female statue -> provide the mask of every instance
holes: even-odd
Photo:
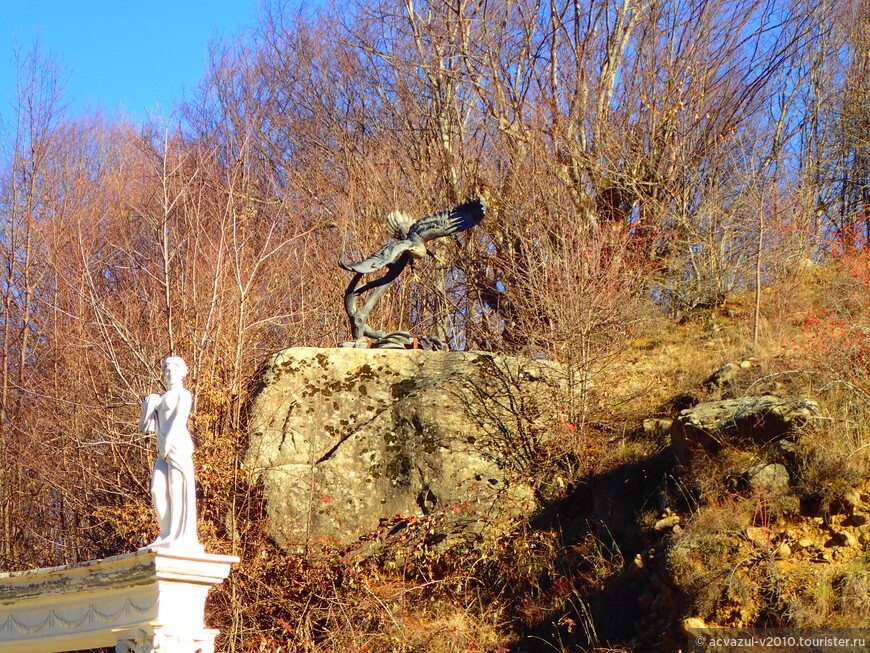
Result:
[[[171,356],[165,359],[162,366],[163,374],[167,389],[163,395],[151,394],[144,400],[138,429],[143,433],[156,431],[158,454],[152,478],[151,493],[160,528],[160,535],[149,547],[166,547],[202,550],[196,534],[196,516],[194,471],[192,457],[194,445],[186,424],[192,408],[192,398],[190,392],[184,388],[183,380],[189,370],[181,357]]]

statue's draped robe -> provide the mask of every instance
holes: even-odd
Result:
[[[148,396],[142,404],[139,430],[143,432],[156,432],[158,453],[152,481],[152,492],[155,496],[155,508],[160,500],[156,497],[165,496],[166,502],[165,514],[161,515],[158,507],[161,532],[156,544],[184,548],[199,547],[196,531],[195,485],[193,461],[193,442],[186,425],[192,402],[189,391],[182,389],[176,391],[169,391],[162,396],[154,394]]]

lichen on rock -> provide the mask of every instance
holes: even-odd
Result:
[[[533,406],[548,404],[562,389],[561,370],[556,365],[470,352],[439,352],[388,350],[292,348],[275,355],[264,370],[262,388],[253,401],[246,466],[252,481],[261,481],[267,506],[267,530],[285,548],[323,540],[347,543],[378,527],[380,520],[466,505],[484,513],[521,511],[535,505],[530,486],[516,481],[522,453],[519,440],[535,437],[525,429],[536,417]],[[519,405],[531,414],[517,414]]]

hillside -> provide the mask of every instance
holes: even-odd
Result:
[[[16,53],[18,79],[0,130],[0,572],[67,565],[135,551],[155,538],[149,485],[157,444],[135,428],[143,398],[161,389],[160,363],[170,354],[186,360],[192,412],[199,537],[209,552],[237,554],[243,559],[233,576],[209,600],[210,622],[222,629],[219,652],[677,650],[686,625],[834,625],[867,619],[870,0],[262,3],[251,26],[209,47],[206,74],[169,115],[139,123],[98,112],[73,114],[64,88],[65,68],[38,41]],[[486,206],[427,244],[429,251],[385,286],[365,284],[347,264],[387,251],[423,254],[409,230],[402,244],[384,246],[400,221],[432,218],[478,197]],[[400,352],[406,361],[377,384],[367,355],[337,353],[342,343],[361,344],[358,319],[390,343],[445,343],[452,352]],[[314,356],[271,412],[256,404],[280,357]],[[535,365],[559,372],[543,399]],[[385,291],[368,313],[356,290]],[[290,519],[271,506],[306,507]]]
[[[682,321],[648,317],[633,324],[629,341],[589,382],[587,420],[573,424],[564,412],[554,413],[546,433],[535,433],[535,457],[505,471],[533,486],[541,508],[525,516],[508,509],[476,512],[477,503],[456,501],[427,514],[396,514],[351,545],[312,543],[300,555],[287,555],[251,521],[245,530],[243,563],[230,589],[242,614],[221,613],[222,598],[211,601],[224,632],[247,628],[249,650],[374,651],[673,651],[685,645],[684,629],[708,626],[847,627],[870,620],[870,570],[864,553],[870,542],[870,446],[868,379],[870,279],[864,256],[823,267],[808,267],[789,282],[765,289],[766,315],[757,344],[752,344],[752,298],[738,298]],[[767,442],[736,435],[715,453],[695,451],[687,461],[677,462],[671,449],[671,420],[697,404],[748,397],[802,398],[820,407]],[[473,529],[457,526],[456,514],[477,524]],[[435,534],[451,531],[446,543]]]

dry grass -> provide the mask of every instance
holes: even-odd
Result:
[[[655,318],[634,322],[625,346],[589,381],[581,414],[555,399],[550,414],[519,415],[534,432],[530,458],[516,471],[533,482],[545,510],[483,532],[454,536],[447,545],[431,546],[424,537],[391,538],[376,534],[368,543],[303,559],[286,556],[257,534],[256,514],[244,531],[245,559],[232,581],[212,603],[226,638],[222,650],[323,653],[334,651],[463,653],[472,652],[672,650],[679,640],[679,619],[696,615],[715,625],[852,626],[851,617],[870,618],[870,571],[858,548],[835,550],[822,547],[843,521],[843,499],[870,476],[870,365],[870,319],[856,307],[869,306],[870,286],[847,267],[812,269],[764,293],[765,320],[758,343],[752,343],[752,302],[738,299],[682,324]],[[702,383],[722,364],[750,359],[756,360],[729,389],[728,393],[802,395],[818,401],[825,413],[787,446],[738,451],[729,448],[679,477],[667,461],[667,433],[639,428],[645,418],[673,418],[680,408],[721,397],[722,391]],[[739,480],[747,468],[761,461],[783,463],[791,474],[791,486],[776,493],[753,491]],[[682,530],[655,532],[664,504],[680,512]],[[779,545],[808,538],[815,544],[780,561]],[[750,528],[769,534],[768,540],[749,540]],[[647,565],[639,575],[630,572],[639,555]],[[832,560],[818,561],[822,551],[834,551]],[[412,526],[423,532],[431,515]]]

